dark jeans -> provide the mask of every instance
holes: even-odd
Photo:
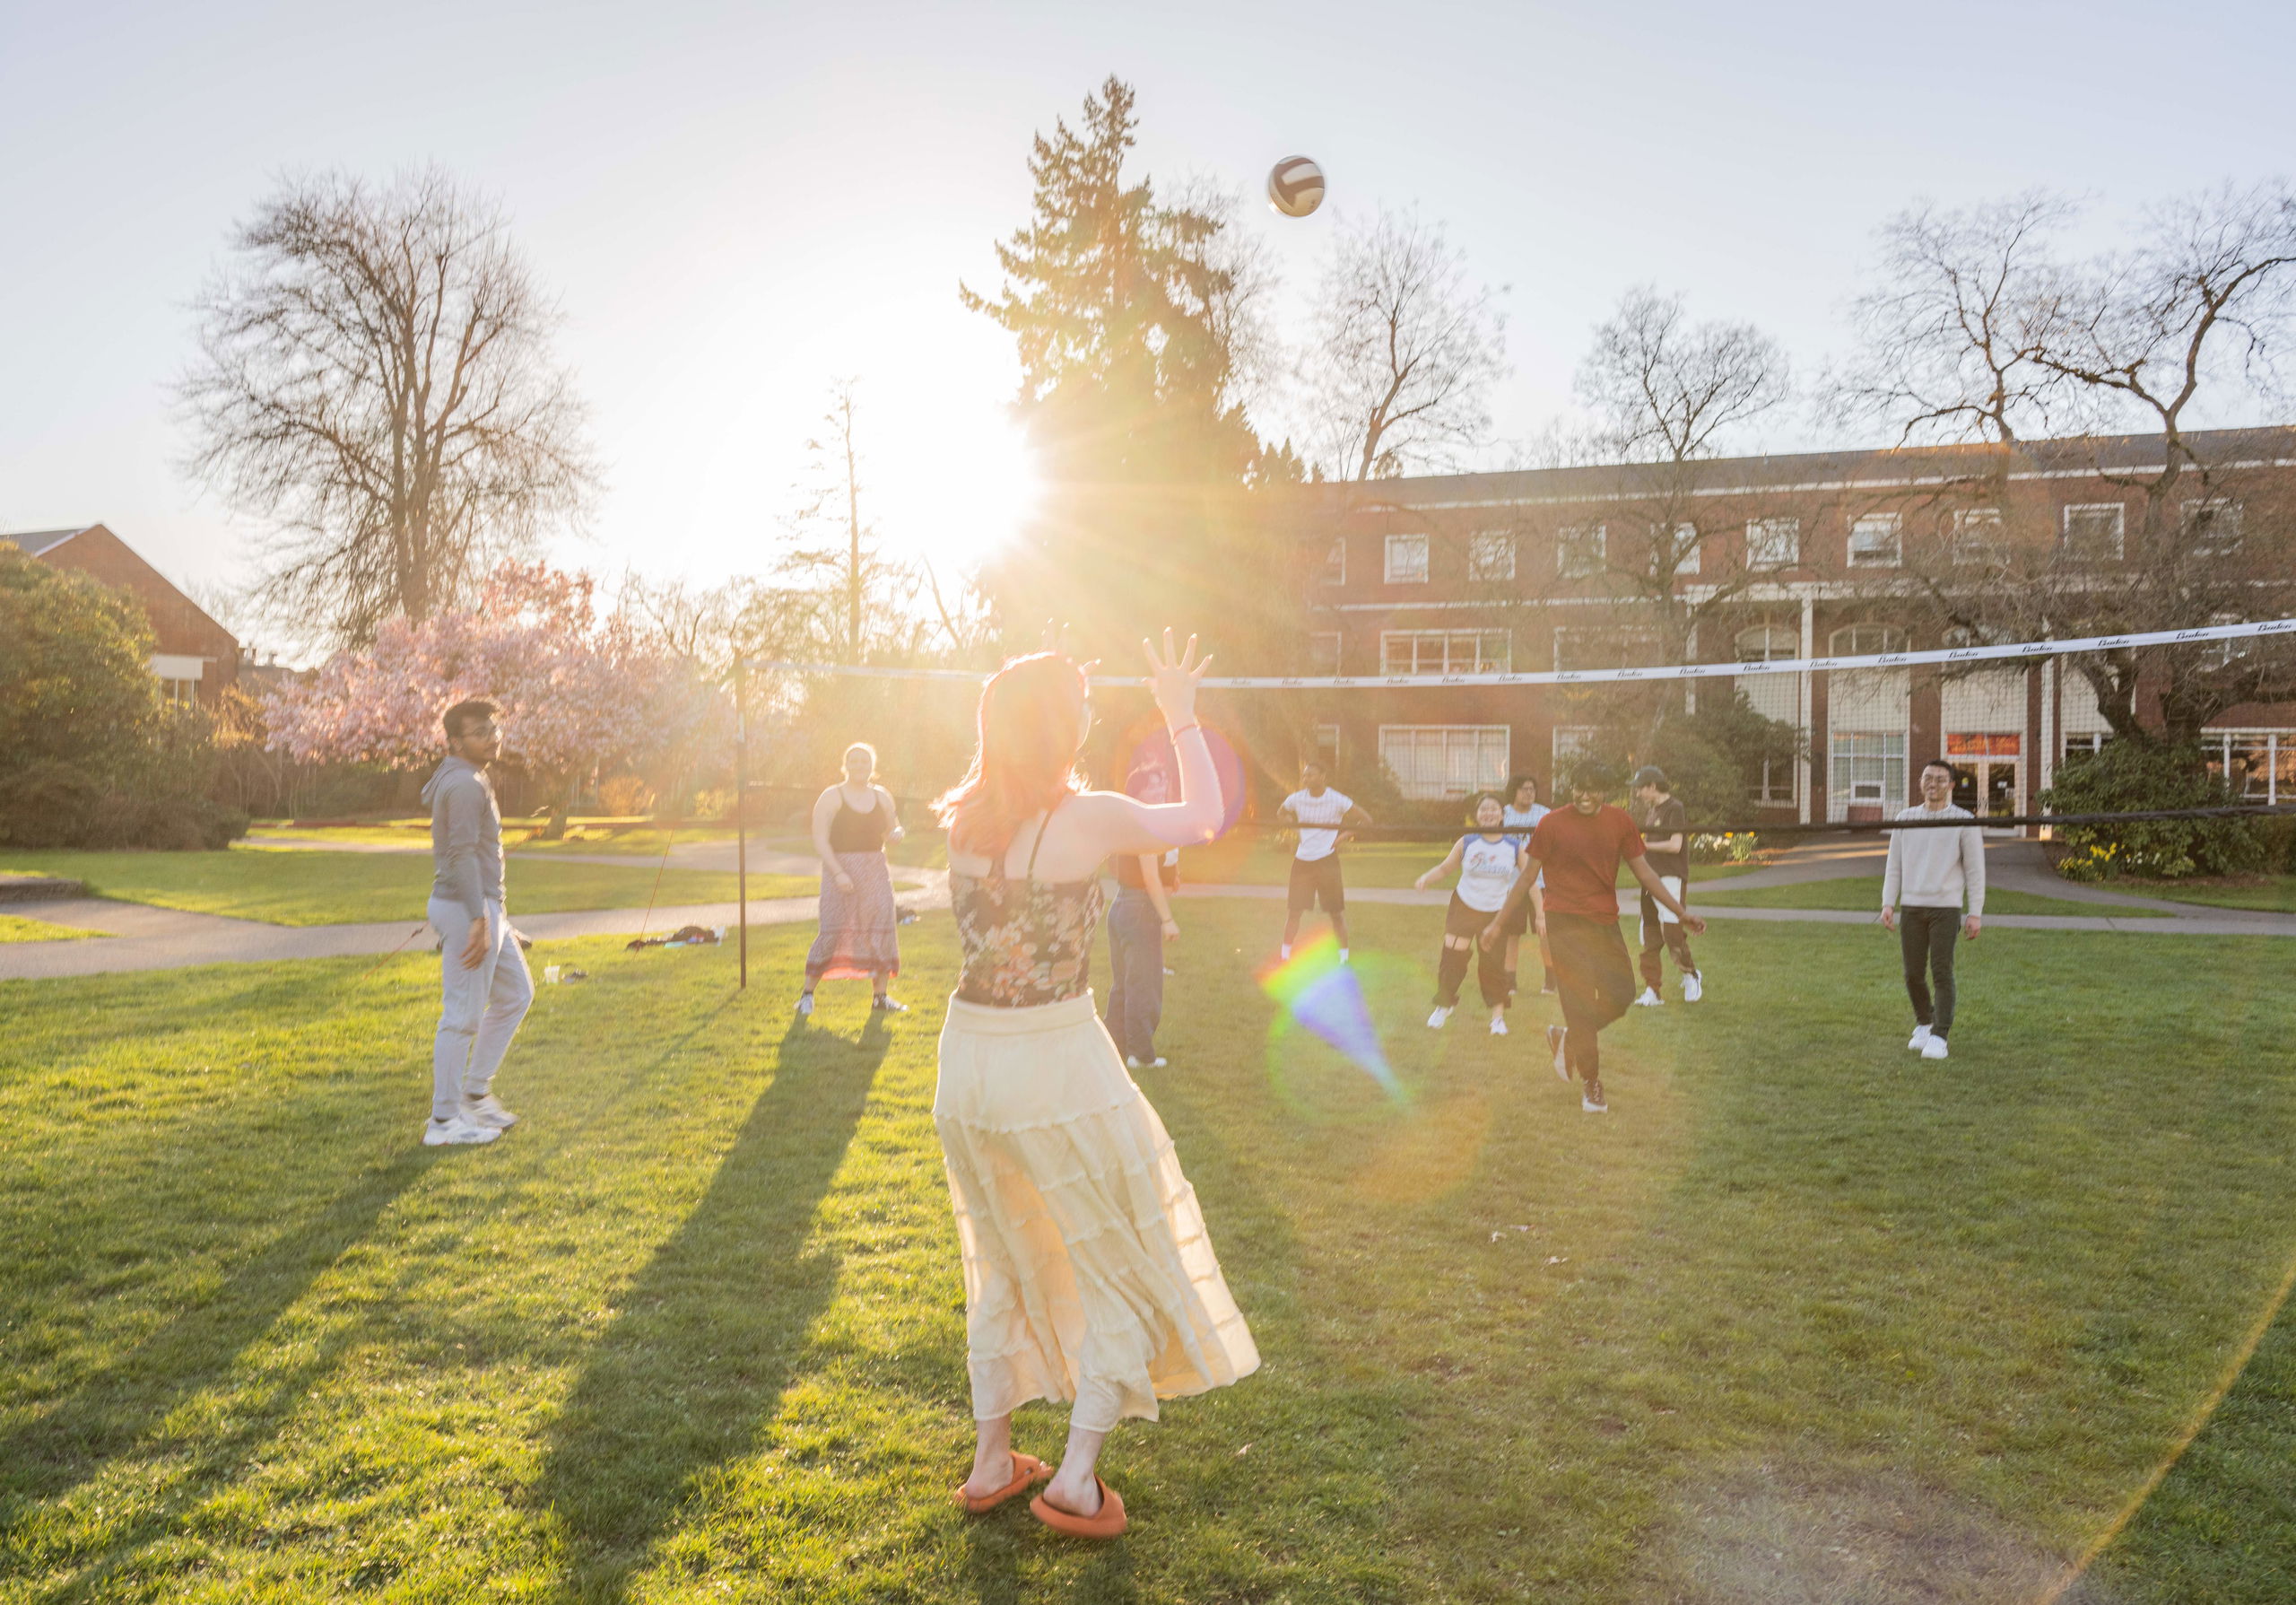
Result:
[[[1639,968],[1642,980],[1650,990],[1657,990],[1663,981],[1662,948],[1672,953],[1677,970],[1683,975],[1694,977],[1700,973],[1690,946],[1687,932],[1681,924],[1661,919],[1659,906],[1647,891],[1640,895],[1640,938]]]
[[[1932,1026],[1935,1034],[1942,1038],[1949,1034],[1955,1009],[1954,945],[1961,928],[1962,912],[1957,907],[1900,906],[1898,912],[1905,982],[1918,1024]]]
[[[1636,993],[1635,975],[1618,922],[1592,917],[1550,912],[1545,918],[1567,1031],[1566,1063],[1584,1081],[1600,1079],[1598,1031],[1623,1016]]]
[[[1108,914],[1112,977],[1107,1005],[1107,1025],[1121,1054],[1147,1063],[1155,1058],[1154,1034],[1160,1022],[1163,983],[1162,923],[1144,890],[1120,890]]]

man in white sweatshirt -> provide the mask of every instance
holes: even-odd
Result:
[[[1880,923],[1900,933],[1905,980],[1918,1025],[1907,1046],[1929,1060],[1944,1060],[1955,1008],[1954,943],[1958,934],[1975,941],[1980,931],[1985,889],[1985,866],[1980,829],[1973,824],[1962,829],[1938,825],[1891,832]],[[1932,759],[1920,772],[1921,806],[1900,810],[1899,820],[1973,819],[1970,814],[1951,804],[1955,771],[1942,759]]]

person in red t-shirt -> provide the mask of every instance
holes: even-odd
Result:
[[[1647,895],[1675,914],[1689,933],[1701,934],[1706,922],[1688,912],[1649,866],[1642,836],[1627,811],[1605,800],[1622,787],[1622,775],[1598,759],[1580,759],[1570,775],[1570,807],[1553,809],[1535,827],[1522,867],[1505,903],[1479,938],[1486,950],[1505,939],[1507,926],[1526,896],[1532,903],[1535,927],[1552,946],[1566,1025],[1547,1027],[1555,1073],[1568,1083],[1575,1073],[1583,1082],[1582,1110],[1604,1113],[1608,1107],[1600,1078],[1598,1032],[1624,1015],[1635,994],[1636,980],[1619,927],[1616,873],[1624,861]],[[1536,885],[1543,869],[1545,878],[1543,893]]]

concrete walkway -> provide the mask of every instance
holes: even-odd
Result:
[[[427,951],[435,938],[419,920],[291,928],[99,898],[10,904],[12,914],[102,935],[52,942],[0,943],[0,981],[333,956],[386,955],[403,948]],[[2050,871],[2038,842],[2004,840],[1987,843],[1988,885],[2099,907],[2097,915],[1988,915],[1987,928],[2181,936],[2296,936],[2296,915],[2232,910],[2117,894],[2063,882]],[[1699,883],[1697,911],[1709,920],[1857,925],[1873,923],[1876,915],[1863,911],[1731,907],[1714,902],[1735,891],[1879,875],[1886,844],[1834,841],[1790,850],[1771,866],[1726,879]],[[513,915],[517,929],[538,942],[605,935],[659,934],[687,924],[731,926],[739,917],[735,903],[722,903]],[[948,906],[946,872],[895,866],[902,908],[921,912]],[[813,896],[751,901],[750,923],[765,926],[811,920],[818,910]],[[1437,908],[1448,903],[1448,891],[1351,886],[1351,902]],[[704,841],[673,849],[670,861],[681,867],[731,870],[735,844]],[[1183,885],[1180,895],[1279,902],[1287,894],[1283,885],[1199,884]],[[750,868],[761,874],[815,874],[811,856],[752,850]],[[659,856],[585,855],[585,861],[654,865]],[[1620,894],[1621,912],[1631,919],[1637,910],[1632,894]],[[2112,917],[2115,906],[2148,911],[2148,917]],[[355,850],[428,850],[370,843]]]

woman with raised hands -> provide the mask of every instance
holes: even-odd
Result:
[[[1220,1270],[1197,1202],[1161,1121],[1130,1077],[1089,991],[1089,960],[1102,901],[1098,872],[1111,855],[1151,853],[1210,841],[1222,821],[1219,780],[1194,707],[1207,661],[1166,632],[1161,651],[1144,642],[1150,687],[1168,725],[1178,763],[1178,798],[1159,804],[1085,788],[1076,764],[1091,723],[1086,670],[1051,651],[1009,661],[982,690],[972,770],[937,806],[949,832],[950,892],[961,946],[962,973],[941,1036],[935,1104],[963,1259],[970,1389],[978,1437],[974,1467],[955,1496],[967,1512],[984,1513],[1049,1477],[1030,1508],[1048,1526],[1079,1536],[1112,1539],[1127,1525],[1122,1501],[1095,1470],[1106,1435],[1125,1417],[1157,1418],[1160,1400],[1228,1385],[1257,1368],[1259,1355]],[[1011,1416],[1017,1406],[1037,1399],[1072,1401],[1069,1433],[1057,1471],[1012,1448]]]

